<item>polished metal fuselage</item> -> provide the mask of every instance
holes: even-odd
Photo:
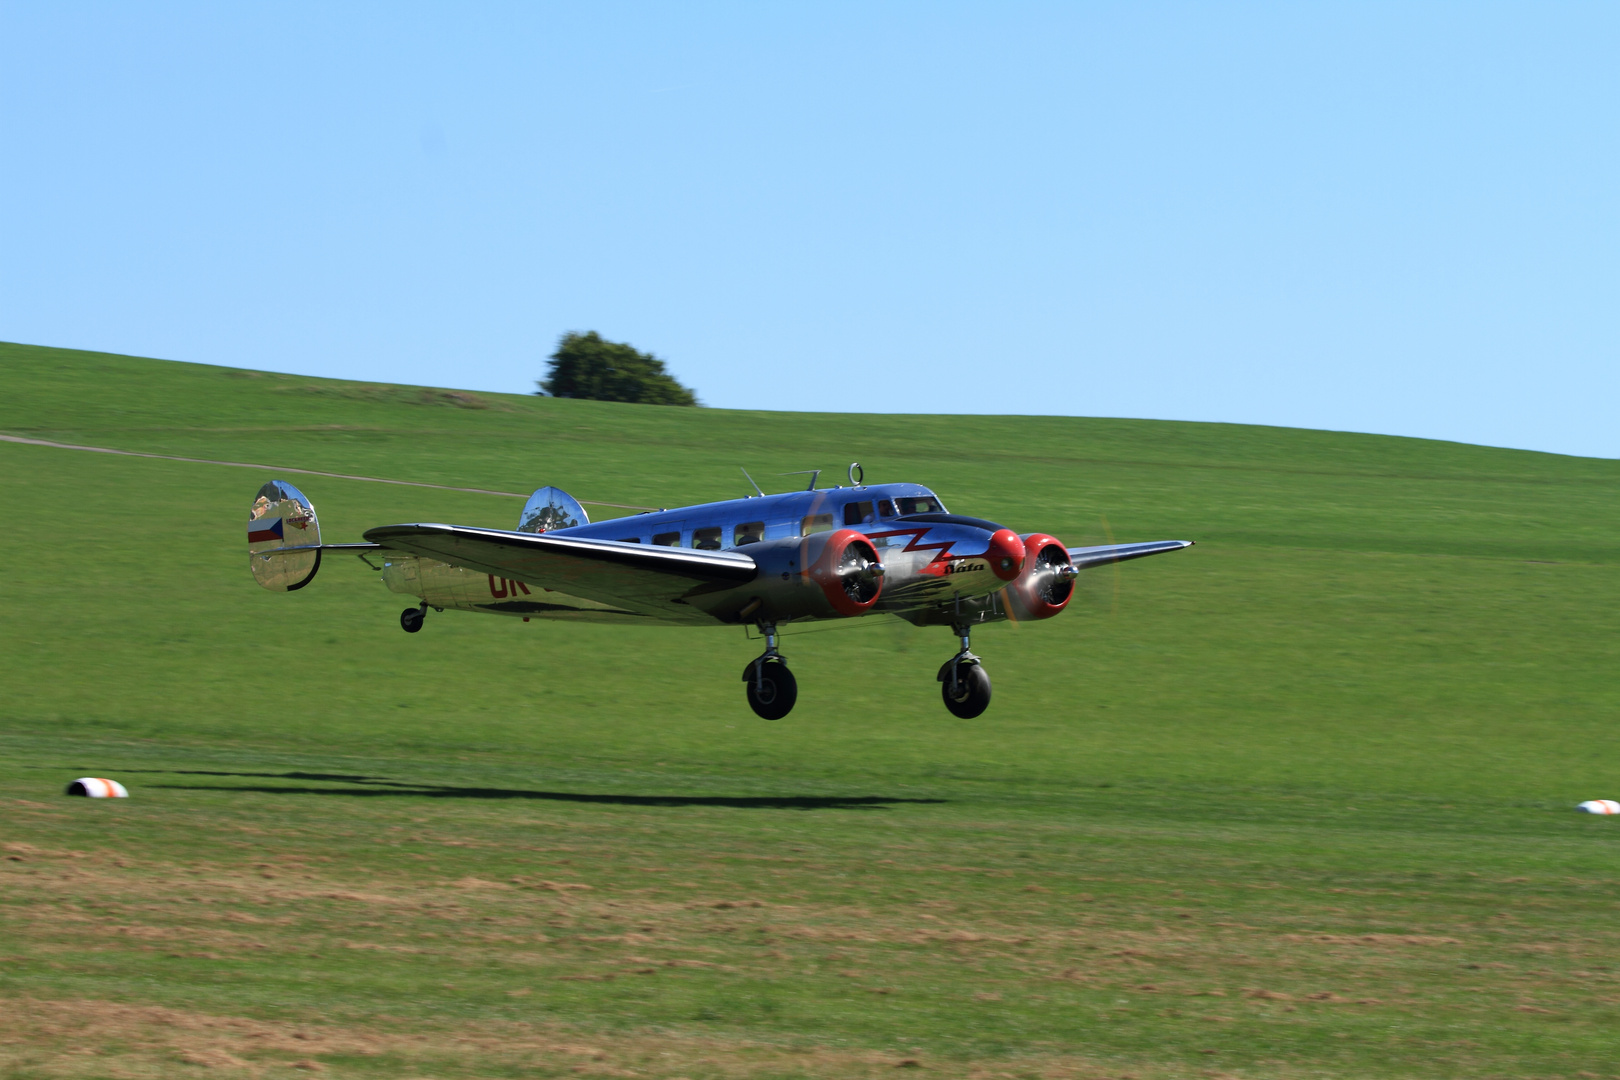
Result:
[[[806,560],[794,560],[795,547],[817,533],[849,528],[868,539],[883,566],[883,586],[873,611],[931,624],[995,621],[1006,616],[996,594],[1008,584],[989,564],[990,537],[1003,528],[992,522],[949,515],[930,490],[915,484],[883,484],[759,496],[657,511],[554,530],[551,535],[754,554],[761,570],[756,580],[653,611],[637,610],[554,591],[535,583],[481,573],[425,557],[388,554],[384,560],[383,581],[395,592],[415,596],[434,607],[573,621],[708,624],[736,624],[751,621],[744,613],[763,588],[816,587],[801,576]],[[801,615],[799,621],[828,616]]]

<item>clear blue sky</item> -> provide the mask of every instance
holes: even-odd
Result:
[[[531,390],[561,332],[588,328],[656,353],[711,406],[854,411],[1053,413],[1248,422],[1403,434],[1620,458],[1620,4],[991,4],[87,3],[0,0],[0,339],[334,376],[522,392]]]

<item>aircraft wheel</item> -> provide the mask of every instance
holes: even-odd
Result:
[[[960,663],[957,668],[955,696],[953,695],[948,670],[942,682],[942,696],[947,709],[958,718],[971,719],[980,716],[987,708],[991,699],[991,681],[983,667],[976,663]]]
[[[748,702],[755,713],[766,720],[776,720],[785,717],[792,709],[796,700],[796,681],[786,664],[779,661],[764,664],[762,674],[756,678],[756,669],[762,662],[756,659],[746,670],[744,675]]]
[[[408,633],[418,633],[424,625],[425,614],[420,608],[412,607],[403,610],[400,616],[400,623],[403,630]]]

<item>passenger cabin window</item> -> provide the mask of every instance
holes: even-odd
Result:
[[[679,546],[681,533],[678,531],[656,534],[652,538],[652,544],[659,546],[668,546],[672,547]]]
[[[639,537],[628,537],[619,539],[618,542],[625,543],[634,543],[638,544],[642,542]]]
[[[878,510],[881,517],[892,517],[896,515],[895,507],[891,501],[887,499],[883,499],[878,502]]]
[[[912,497],[910,498],[901,498],[897,500],[901,514],[905,515],[944,512],[944,508],[935,497]]]
[[[701,550],[719,550],[721,546],[721,528],[717,526],[694,529],[692,536],[692,547]]]
[[[803,518],[801,524],[801,535],[808,535],[823,531],[830,531],[834,529],[833,514],[822,514],[810,515]]]
[[[763,521],[739,524],[734,529],[734,546],[738,546],[763,541],[765,526]]]
[[[843,513],[844,524],[849,527],[875,521],[874,504],[870,501],[863,502],[852,502],[845,505]]]

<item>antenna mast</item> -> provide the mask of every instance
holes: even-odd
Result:
[[[779,474],[783,476],[794,475],[803,475],[808,474],[812,476],[810,483],[805,491],[815,491],[816,485],[821,469],[815,469],[813,470],[801,470]]]

